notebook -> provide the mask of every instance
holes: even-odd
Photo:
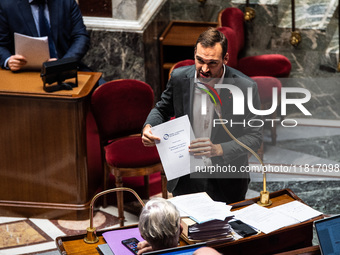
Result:
[[[163,250],[148,252],[142,254],[144,255],[161,255],[159,254],[166,255],[192,255],[194,251],[202,247],[206,246],[206,243],[202,242],[203,243],[198,243],[190,245],[182,246],[173,248],[163,249]]]
[[[336,215],[334,216],[315,221],[314,224],[316,231],[319,243],[320,250],[322,255],[333,255],[340,254],[340,215]]]

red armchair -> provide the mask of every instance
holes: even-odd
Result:
[[[144,176],[144,185],[146,189],[146,195],[149,196],[149,175],[158,172],[162,172],[162,193],[163,197],[167,197],[166,180],[156,147],[146,147],[142,144],[141,133],[142,127],[153,105],[154,94],[150,86],[141,81],[130,79],[122,79],[108,82],[98,87],[94,92],[91,98],[92,108],[93,113],[98,129],[102,149],[104,166],[104,190],[108,188],[108,184],[110,173],[114,174],[117,187],[123,187],[123,177]],[[123,192],[117,192],[117,205],[121,227],[124,221],[124,211]],[[104,207],[106,203],[104,197]]]
[[[220,27],[220,31],[226,35],[229,43],[228,49],[229,57],[229,61],[228,65],[236,69],[249,76],[260,76],[283,77],[288,77],[291,69],[291,63],[286,56],[278,54],[269,54],[239,58],[240,53],[244,47],[245,42],[244,19],[244,14],[240,9],[232,7],[231,8],[227,8],[221,11],[218,16],[218,27]]]

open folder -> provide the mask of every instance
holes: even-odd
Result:
[[[43,37],[32,37],[17,33],[14,33],[15,47],[15,54],[24,56],[27,60],[27,64],[22,68],[25,69],[36,70],[40,70],[42,66],[42,63],[47,61],[50,57],[49,53],[48,38],[47,36]]]

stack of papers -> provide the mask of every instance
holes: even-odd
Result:
[[[280,228],[295,224],[306,221],[310,219],[318,216],[322,214],[321,212],[317,211],[310,207],[298,201],[294,201],[270,209],[263,207],[257,204],[253,204],[245,208],[233,212],[236,218],[253,227],[267,234]]]
[[[223,202],[216,202],[211,199],[206,192],[200,192],[202,193],[197,193],[185,195],[177,196],[168,200],[173,203],[180,212],[180,217],[189,217],[199,224],[205,222],[210,221],[216,219],[221,220],[225,220],[225,218],[232,215],[231,211],[230,213],[231,206],[227,205]]]

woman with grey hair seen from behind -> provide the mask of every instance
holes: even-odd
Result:
[[[137,247],[139,249],[138,254],[141,254],[145,252],[159,250],[168,248],[177,247],[179,239],[180,234],[182,230],[180,223],[180,216],[179,212],[173,204],[167,200],[162,198],[153,198],[145,204],[140,215],[139,220],[139,228],[141,235],[145,240],[139,243]]]

